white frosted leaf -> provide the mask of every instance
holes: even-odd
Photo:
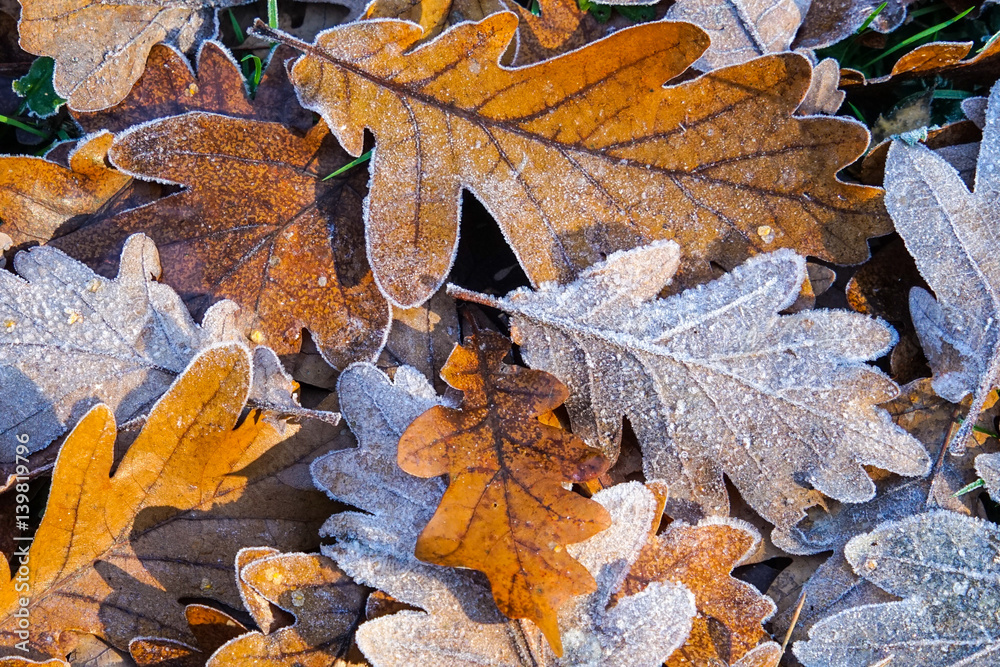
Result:
[[[809,641],[795,643],[794,654],[807,667],[866,667],[888,660],[885,664],[930,667],[985,667],[998,664],[1000,650],[1000,528],[981,520],[946,511],[937,511],[879,525],[873,532],[855,537],[846,546],[845,555],[856,572],[889,593],[904,598],[902,601],[860,606],[826,618],[812,627]]]
[[[703,72],[731,65],[736,65],[767,54],[788,51],[792,41],[805,15],[804,8],[795,0],[680,0],[667,9],[666,18],[693,23],[707,32],[711,40],[711,44],[705,53],[693,66]]]
[[[975,462],[975,468],[978,475],[984,482],[984,486],[991,497],[995,499],[1000,498],[1000,453],[993,453],[989,454],[982,454],[976,457]]]
[[[21,439],[31,452],[40,450],[57,438],[98,401],[111,406],[121,425],[145,414],[199,350],[220,342],[244,340],[236,321],[238,308],[230,301],[219,302],[206,313],[201,327],[196,324],[178,295],[169,286],[156,282],[161,270],[156,246],[148,237],[138,234],[127,239],[116,279],[105,279],[55,248],[40,246],[18,254],[12,263],[19,276],[0,270],[0,387],[0,462],[12,462]],[[337,414],[303,410],[292,395],[292,384],[272,351],[260,347],[255,354],[254,387],[250,400],[260,407],[336,421]]]
[[[925,475],[931,464],[922,444],[892,423],[887,413],[875,406],[896,396],[899,387],[865,362],[882,354],[895,342],[895,333],[885,323],[850,312],[817,310],[779,316],[795,300],[805,276],[805,259],[787,250],[755,257],[717,280],[666,299],[653,298],[675,272],[679,251],[673,242],[662,242],[614,254],[568,285],[543,284],[537,291],[522,288],[497,301],[497,306],[512,315],[512,328],[527,364],[554,374],[571,389],[567,405],[574,432],[616,458],[621,435],[622,417],[627,417],[642,446],[645,478],[663,480],[670,486],[670,516],[696,521],[701,513],[728,515],[728,500],[723,475],[727,475],[754,509],[778,527],[788,528],[804,517],[804,509],[820,502],[820,493],[850,503],[871,499],[875,488],[862,466],[873,465],[905,475]]]
[[[471,665],[659,665],[686,639],[696,612],[693,595],[679,584],[658,583],[608,609],[608,600],[617,591],[646,541],[658,507],[653,494],[637,482],[619,485],[594,495],[612,514],[613,525],[589,540],[566,547],[594,576],[599,589],[591,595],[575,598],[561,608],[558,619],[564,647],[564,657],[556,659],[535,625],[505,618],[496,608],[487,580],[479,572],[435,566],[417,560],[413,554],[417,536],[436,509],[445,487],[440,478],[424,479],[406,475],[395,465],[398,439],[412,420],[438,401],[426,380],[412,369],[401,366],[392,382],[371,364],[353,364],[343,374],[337,386],[343,415],[360,441],[357,449],[333,452],[313,464],[314,481],[334,498],[365,511],[334,514],[320,531],[323,536],[335,540],[322,550],[357,581],[380,590],[423,611],[404,611],[365,622],[356,633],[358,645],[372,665],[412,665],[452,667]]]
[[[887,208],[919,270],[935,295],[915,287],[910,296],[911,315],[918,337],[934,373],[934,390],[942,397],[955,403],[972,392],[972,408],[953,439],[952,448],[960,454],[989,392],[996,385],[1000,374],[1000,356],[997,349],[1000,307],[1000,235],[1000,131],[997,117],[1000,112],[1000,85],[995,85],[990,95],[976,173],[974,191],[970,193],[958,172],[942,157],[922,145],[911,145],[895,140],[888,151],[885,180]]]

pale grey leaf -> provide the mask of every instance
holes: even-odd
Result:
[[[966,117],[970,120],[980,129],[984,129],[986,121],[986,112],[988,101],[987,97],[973,97],[962,100],[961,105],[962,110]]]
[[[813,67],[813,74],[810,86],[805,97],[797,110],[798,114],[804,115],[823,114],[836,114],[846,98],[846,93],[839,90],[840,74],[840,65],[838,61],[832,58],[826,58]]]
[[[997,383],[1000,370],[998,339],[1000,304],[1000,228],[995,224],[1000,214],[1000,130],[997,117],[1000,112],[1000,84],[991,91],[973,192],[969,191],[954,168],[925,146],[896,141],[889,148],[886,166],[886,206],[922,276],[934,292],[934,296],[915,288],[909,299],[915,329],[934,373],[934,390],[942,397],[956,403],[969,393],[973,394],[971,410],[953,439],[953,449],[960,454],[989,392]]]
[[[809,48],[816,49],[831,45],[853,34],[882,3],[881,0],[813,0],[810,5],[794,42],[795,48]],[[887,34],[901,25],[906,16],[906,5],[909,0],[888,0],[886,5],[870,24],[870,29]]]
[[[745,62],[754,58],[772,53],[787,51],[804,17],[804,12],[795,0],[679,0],[667,10],[666,18],[693,23],[707,32],[711,40],[708,51],[692,66],[703,71],[708,71]]]
[[[938,511],[882,524],[870,533],[857,536],[846,545],[845,555],[856,572],[887,592],[902,597],[902,601],[856,607],[824,619],[812,628],[809,641],[795,643],[794,654],[808,667],[865,667],[892,658],[887,664],[932,667],[986,667],[1000,660],[1000,565],[1000,528],[981,520],[946,511]]]
[[[156,282],[161,270],[155,244],[147,237],[138,233],[126,241],[116,279],[105,279],[53,247],[39,246],[17,254],[13,263],[18,275],[0,271],[0,386],[0,462],[12,462],[19,444],[34,452],[47,446],[99,401],[111,406],[120,425],[144,415],[200,350],[220,342],[243,340],[234,302],[217,302],[205,315],[202,327],[196,324],[178,295],[167,285]],[[257,349],[254,386],[251,401],[291,413],[305,413],[291,394],[292,387],[272,351]],[[326,413],[325,419],[336,421],[336,414]]]
[[[793,526],[823,494],[848,502],[867,501],[875,490],[862,465],[869,464],[906,475],[923,475],[931,465],[924,446],[892,423],[885,411],[874,407],[899,393],[896,384],[863,362],[883,354],[895,341],[895,334],[885,323],[849,312],[816,310],[781,316],[777,314],[795,301],[805,276],[805,260],[788,250],[758,256],[713,282],[665,299],[652,298],[671,278],[679,253],[673,242],[662,242],[613,254],[566,286],[544,284],[536,291],[521,288],[495,304],[512,315],[512,330],[528,365],[556,374],[571,390],[566,404],[575,432],[613,458],[617,457],[623,416],[628,418],[642,447],[645,478],[666,481],[677,507],[667,511],[676,517],[685,501],[710,514],[729,514],[723,474],[728,476],[754,510],[779,527]]]
[[[534,625],[507,619],[497,610],[486,578],[476,571],[435,566],[417,560],[413,554],[417,537],[435,510],[446,486],[440,478],[423,479],[404,474],[396,465],[398,439],[414,418],[438,402],[428,382],[411,368],[399,367],[393,381],[370,364],[355,364],[346,369],[337,386],[343,415],[359,439],[358,449],[336,451],[313,463],[313,480],[333,498],[364,511],[334,514],[320,531],[323,536],[335,540],[322,551],[358,581],[423,610],[402,612],[363,623],[357,631],[357,643],[373,665],[414,665],[454,667],[469,665],[660,665],[687,637],[695,611],[692,593],[677,584],[658,584],[607,609],[607,604],[645,544],[658,506],[651,492],[638,483],[620,484],[593,497],[611,512],[613,525],[589,540],[566,548],[593,574],[599,586],[596,593],[574,599],[560,610],[559,619],[565,654],[557,660]]]
[[[983,481],[987,492],[995,499],[1000,498],[1000,453],[992,453],[988,454],[981,454],[975,458],[975,468],[978,475]]]

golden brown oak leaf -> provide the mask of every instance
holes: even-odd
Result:
[[[635,26],[561,57],[513,70],[497,64],[518,28],[515,16],[501,12],[478,23],[458,25],[422,48],[408,51],[422,35],[418,25],[394,21],[369,21],[335,28],[319,35],[315,45],[300,43],[259,26],[259,32],[277,36],[306,52],[291,69],[303,105],[320,112],[349,152],[360,155],[366,126],[376,137],[366,219],[368,253],[381,288],[394,303],[411,306],[428,298],[447,275],[457,245],[459,194],[463,188],[475,193],[497,220],[532,283],[569,279],[608,254],[656,239],[673,238],[685,248],[684,283],[706,279],[710,260],[729,268],[758,252],[786,246],[833,262],[856,263],[867,258],[866,238],[892,231],[877,189],[838,182],[835,172],[861,155],[869,140],[863,126],[842,119],[793,117],[809,86],[811,70],[807,60],[792,53],[761,58],[670,87],[662,84],[685,71],[709,43],[702,30],[686,23],[656,22]]]
[[[132,88],[127,97],[115,106],[95,112],[73,111],[72,116],[88,133],[103,129],[117,133],[137,124],[190,111],[205,111],[264,121],[280,122],[300,130],[306,130],[314,124],[313,115],[298,104],[283,63],[295,53],[288,47],[279,47],[272,55],[251,100],[242,71],[231,53],[217,41],[206,41],[199,49],[197,59],[197,77],[183,53],[166,44],[157,44],[151,49],[142,75]]]
[[[187,52],[217,32],[217,8],[246,4],[252,0],[150,0],[142,2],[131,0],[21,0],[22,9],[18,29],[22,48],[33,54],[52,57],[55,61],[53,85],[72,109],[92,111],[110,107],[122,100],[142,74],[150,48],[163,41]]]
[[[576,0],[538,0],[539,15],[511,0],[500,0],[506,9],[517,14],[519,20],[517,46],[514,62],[518,65],[534,63],[551,58],[581,47],[603,36],[602,25],[588,12],[581,11]],[[618,1],[608,4],[648,4],[645,2],[631,3]]]
[[[152,636],[194,643],[179,598],[213,598],[234,608],[241,604],[230,569],[239,547],[248,542],[301,550],[315,547],[317,526],[330,511],[311,485],[303,463],[328,450],[334,437],[328,425],[298,427],[272,423],[253,412],[234,430],[250,389],[251,357],[247,348],[234,343],[210,348],[198,356],[153,409],[143,429],[111,475],[116,426],[111,410],[102,404],[92,409],[68,436],[55,465],[46,511],[27,555],[15,554],[15,565],[25,558],[31,624],[29,657],[66,656],[87,634],[123,651],[136,636]],[[0,652],[16,655],[17,623],[19,570],[0,578]]]
[[[327,667],[348,652],[352,632],[364,608],[365,592],[329,558],[317,554],[290,553],[268,555],[245,564],[239,574],[241,584],[251,587],[256,594],[294,616],[295,624],[268,632],[249,632],[221,647],[208,661],[207,667],[225,667],[231,665],[263,665],[295,667]]]
[[[696,667],[724,662],[735,663],[754,649],[766,635],[761,625],[775,612],[774,603],[750,585],[731,576],[732,569],[744,562],[759,549],[761,541],[759,533],[749,524],[738,519],[712,517],[694,526],[679,522],[672,523],[663,534],[651,536],[615,597],[624,597],[638,593],[652,581],[675,581],[681,583],[694,594],[698,614],[694,619],[691,633],[684,645],[676,650],[666,662],[667,667]],[[709,618],[725,626],[726,632],[711,633],[709,625]]]
[[[193,310],[200,313],[217,299],[231,299],[252,315],[248,333],[254,342],[267,344],[280,355],[299,351],[302,329],[308,329],[324,358],[339,369],[354,360],[375,358],[384,342],[391,319],[387,302],[379,292],[363,251],[362,206],[365,173],[360,169],[329,180],[322,180],[348,160],[322,122],[302,137],[283,125],[194,111],[139,126],[117,136],[109,155],[118,168],[140,178],[183,184],[184,191],[89,226],[56,240],[53,244],[106,272],[127,235],[143,230],[160,246],[165,282],[177,290]]]
[[[199,604],[188,604],[184,611],[188,625],[196,641],[194,646],[175,640],[147,637],[136,638],[129,643],[129,655],[139,667],[203,667],[214,651],[229,641],[247,632],[247,628],[241,623],[227,614],[212,607]]]
[[[9,260],[17,251],[31,245],[47,243],[53,236],[67,233],[90,221],[155,199],[158,185],[137,183],[128,175],[111,168],[107,161],[107,152],[114,138],[111,134],[104,133],[91,137],[76,148],[70,156],[68,167],[44,158],[29,156],[0,156],[0,231],[8,235],[13,243],[3,252]]]
[[[558,656],[562,651],[556,619],[557,609],[570,597],[596,591],[593,576],[566,552],[563,545],[581,542],[610,526],[610,515],[597,503],[564,489],[560,483],[590,480],[605,472],[609,464],[605,457],[568,432],[540,423],[538,416],[563,404],[568,390],[551,374],[506,365],[501,362],[511,345],[502,335],[481,330],[462,346],[457,346],[440,372],[449,385],[465,393],[459,409],[435,405],[412,422],[399,440],[398,463],[405,472],[425,478],[448,474],[450,483],[435,513],[416,541],[416,558],[436,564],[472,568],[487,574],[498,608],[510,618],[528,618],[538,625]]]

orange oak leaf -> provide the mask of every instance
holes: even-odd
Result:
[[[651,535],[615,597],[624,597],[638,593],[653,581],[673,581],[681,583],[694,594],[698,614],[694,620],[692,630],[685,644],[674,652],[666,663],[667,667],[697,667],[708,664],[735,663],[756,648],[766,634],[762,626],[775,612],[775,604],[751,585],[731,577],[731,571],[755,553],[761,544],[761,537],[755,528],[740,519],[711,517],[694,526],[679,522],[672,523],[661,535]],[[709,619],[724,626],[725,632],[710,632]],[[771,648],[760,650],[770,655]]]
[[[188,604],[184,611],[188,625],[196,641],[196,647],[176,640],[147,637],[139,637],[129,642],[129,655],[139,667],[203,667],[214,651],[229,641],[247,632],[247,628],[226,613],[209,606],[198,604]]]
[[[301,553],[281,553],[264,555],[244,564],[239,573],[241,587],[252,589],[253,594],[295,616],[295,623],[289,626],[244,634],[223,646],[209,658],[208,667],[257,664],[278,667],[329,667],[345,654],[350,645],[351,635],[364,607],[364,589],[337,567],[333,560],[321,555]],[[270,615],[259,618],[254,615],[262,629]]]
[[[197,77],[182,52],[167,44],[156,44],[150,51],[143,73],[124,100],[112,107],[94,112],[72,111],[73,118],[88,132],[104,129],[117,133],[137,124],[190,111],[205,111],[264,121],[280,122],[305,131],[314,124],[313,115],[298,104],[284,65],[294,52],[288,47],[279,47],[272,55],[251,100],[242,71],[230,52],[217,41],[205,41],[197,53]]]
[[[144,427],[111,475],[117,427],[111,410],[101,403],[87,413],[67,438],[56,461],[46,511],[27,554],[15,554],[13,573],[0,558],[0,653],[22,655],[13,645],[27,640],[31,658],[64,657],[90,634],[118,650],[126,650],[131,639],[151,636],[196,643],[185,620],[180,598],[212,598],[235,608],[241,603],[231,573],[231,564],[239,548],[247,542],[294,549],[315,547],[317,526],[329,513],[320,494],[312,489],[303,463],[330,449],[333,436],[328,425],[298,427],[263,419],[254,412],[234,429],[249,393],[252,358],[248,349],[238,344],[225,344],[201,352],[152,410]],[[19,636],[18,610],[27,608],[31,622],[30,637]],[[25,606],[18,584],[27,583],[31,594]]]
[[[73,150],[67,167],[42,157],[24,156],[0,156],[0,231],[10,236],[11,246],[3,252],[9,260],[20,250],[32,245],[47,243],[54,235],[67,233],[87,223],[156,198],[160,186],[135,181],[128,175],[114,169],[107,163],[107,154],[114,137],[106,132],[89,137]]]
[[[499,334],[480,330],[463,346],[457,346],[440,373],[449,385],[465,393],[460,408],[434,406],[414,420],[399,439],[398,465],[406,472],[424,478],[448,474],[451,480],[438,508],[416,542],[416,558],[436,564],[472,568],[486,573],[499,609],[510,618],[528,618],[538,625],[558,655],[562,653],[555,611],[570,597],[596,591],[593,577],[562,546],[580,542],[610,526],[610,515],[597,503],[564,489],[560,483],[592,480],[607,470],[610,461],[570,433],[541,423],[537,417],[561,405],[567,397],[566,387],[550,374],[502,364],[511,342]]]
[[[328,30],[308,45],[258,24],[257,30],[305,51],[291,71],[303,105],[321,113],[350,154],[363,151],[364,128],[371,128],[376,141],[366,213],[368,253],[380,286],[394,304],[411,305],[429,298],[447,274],[458,243],[458,197],[464,188],[477,195],[496,219],[532,282],[566,281],[610,253],[657,239],[674,239],[686,250],[680,283],[707,280],[711,261],[730,269],[752,254],[785,246],[832,262],[857,263],[868,257],[866,238],[892,231],[879,189],[840,182],[835,173],[861,155],[869,141],[864,127],[844,119],[794,117],[811,81],[811,65],[799,55],[783,54],[761,58],[665,88],[664,83],[683,73],[708,45],[707,35],[690,23],[654,22],[631,27],[558,58],[514,70],[498,65],[517,29],[516,16],[500,12],[478,23],[458,25],[422,47],[410,50],[423,34],[418,26],[400,21],[365,21]]]
[[[601,26],[591,13],[580,10],[577,0],[538,0],[538,15],[512,0],[500,0],[507,10],[516,13],[519,19],[517,50],[514,62],[519,65],[538,62],[570,51],[600,38],[603,32]],[[624,4],[616,1],[610,4]],[[647,4],[643,2],[634,4]]]
[[[220,8],[246,4],[253,0],[151,0],[140,2],[129,0],[20,0],[22,8],[18,29],[22,48],[33,54],[53,57],[55,61],[53,84],[58,94],[67,99],[70,108],[91,111],[106,108],[121,101],[141,75],[150,49],[159,42],[171,43],[184,52],[192,51],[200,42],[216,35],[218,22],[215,14]]]
[[[362,206],[365,173],[359,169],[329,181],[323,179],[348,160],[322,122],[303,136],[282,125],[195,111],[138,126],[117,136],[109,154],[117,168],[141,178],[181,183],[185,190],[57,239],[52,244],[108,273],[127,235],[141,230],[158,243],[164,268],[163,281],[178,291],[192,309],[200,314],[218,299],[231,299],[252,315],[249,334],[254,342],[268,344],[278,355],[299,351],[302,329],[308,329],[325,360],[339,368],[354,360],[375,358],[383,345],[391,319],[387,302],[379,292],[363,251]]]

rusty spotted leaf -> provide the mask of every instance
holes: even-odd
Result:
[[[325,556],[301,553],[284,553],[265,556],[245,564],[239,574],[242,583],[254,589],[257,594],[295,617],[295,624],[266,632],[250,632],[231,641],[214,653],[207,663],[207,667],[254,664],[295,667],[326,667],[344,655],[349,647],[351,634],[364,606],[364,590]]]
[[[538,624],[558,655],[561,651],[555,611],[571,596],[594,592],[594,580],[584,567],[567,555],[563,545],[579,542],[608,527],[609,515],[598,504],[562,488],[561,481],[578,482],[596,478],[609,467],[603,455],[565,431],[540,423],[538,416],[561,405],[568,393],[563,385],[550,374],[502,364],[510,348],[509,340],[498,334],[483,330],[455,349],[440,372],[447,383],[465,395],[459,408],[434,406],[411,423],[399,441],[399,466],[408,473],[425,478],[448,473],[450,482],[438,508],[416,543],[416,557],[440,565],[467,567],[483,571],[490,580],[499,609],[510,618],[527,618]]]
[[[334,179],[322,180],[346,162],[346,156],[321,122],[303,137],[282,125],[194,111],[138,126],[117,136],[110,153],[115,166],[138,177],[177,183],[185,187],[181,192],[62,237],[53,244],[94,265],[116,257],[120,243],[130,233],[143,230],[161,247],[165,282],[178,290],[195,312],[202,312],[214,299],[231,299],[253,316],[248,333],[254,341],[266,343],[279,354],[299,351],[302,329],[307,329],[326,360],[340,369],[353,360],[374,358],[382,347],[390,321],[388,305],[377,289],[363,251],[362,208],[364,171],[358,170]]]
[[[153,241],[138,233],[125,242],[117,278],[108,281],[53,247],[36,247],[15,257],[14,268],[19,276],[0,271],[0,375],[5,389],[0,395],[0,463],[14,462],[16,452],[37,452],[53,442],[98,401],[110,406],[120,424],[142,418],[199,351],[221,342],[246,342],[237,323],[241,316],[233,302],[221,301],[207,311],[200,326],[194,322],[178,295],[169,287],[156,281],[161,272],[160,259]],[[271,409],[283,413],[338,422],[336,413],[302,409],[295,395],[297,388],[272,350],[262,346],[255,348],[253,359],[254,371],[250,399],[254,407]]]
[[[701,514],[729,515],[725,474],[757,513],[781,529],[793,525],[825,495],[852,503],[871,499],[876,489],[862,465],[873,465],[909,476],[926,474],[931,462],[920,442],[890,422],[888,413],[876,406],[895,397],[899,388],[887,377],[863,362],[883,354],[894,342],[895,334],[885,323],[846,311],[809,310],[785,316],[779,313],[796,301],[806,274],[805,259],[786,249],[757,256],[712,282],[664,299],[656,298],[677,269],[680,250],[672,241],[662,241],[613,254],[568,285],[544,284],[537,290],[522,288],[499,300],[455,289],[453,293],[498,307],[512,316],[512,332],[528,365],[557,375],[571,390],[566,406],[575,433],[616,459],[622,436],[622,417],[627,417],[641,445],[645,478],[667,482],[671,493],[668,515],[696,520]]]
[[[18,249],[47,242],[54,236],[67,233],[92,220],[155,199],[157,187],[135,182],[130,176],[114,169],[107,162],[107,152],[114,138],[110,133],[93,135],[70,154],[68,167],[44,158],[28,156],[0,156],[0,230],[11,238],[11,246],[3,250],[9,260]]]
[[[708,518],[694,526],[675,521],[660,535],[652,535],[635,562],[616,596],[632,595],[642,590],[652,581],[678,581],[693,593],[698,612],[690,635],[684,646],[675,651],[666,662],[668,667],[693,667],[725,661],[734,664],[755,648],[766,635],[762,625],[775,611],[774,603],[750,585],[731,577],[731,571],[755,553],[760,546],[761,536],[750,524],[734,518]],[[718,640],[709,629],[709,618],[723,624],[727,631],[723,640]]]
[[[869,143],[864,127],[842,119],[794,117],[809,86],[812,70],[806,59],[791,53],[761,58],[673,86],[662,84],[685,71],[708,46],[708,37],[692,24],[656,21],[632,27],[557,58],[515,70],[498,65],[518,27],[514,16],[500,12],[478,23],[459,25],[419,49],[409,50],[422,35],[418,25],[390,20],[362,22],[325,31],[312,46],[259,27],[261,34],[276,35],[306,52],[293,66],[292,78],[304,106],[320,112],[349,152],[360,155],[366,126],[376,138],[366,219],[368,254],[383,292],[397,305],[415,305],[432,295],[450,269],[458,239],[458,202],[462,188],[472,191],[494,215],[532,283],[569,279],[607,254],[657,239],[674,238],[686,249],[682,283],[705,280],[712,261],[729,268],[755,253],[784,246],[840,264],[866,260],[866,238],[891,231],[878,189],[839,182],[835,172],[858,157]]]
[[[216,13],[220,8],[246,4],[252,0],[154,0],[138,3],[128,0],[21,0],[22,9],[18,29],[22,48],[33,54],[52,57],[55,61],[53,83],[57,93],[67,99],[70,108],[86,111],[92,111],[110,107],[124,99],[142,73],[150,49],[159,42],[171,44],[183,52],[192,51],[201,41],[214,37],[218,26]]]
[[[199,604],[190,604],[185,607],[184,613],[189,627],[196,640],[196,646],[192,646],[180,641],[149,637],[140,637],[132,640],[129,644],[129,655],[139,667],[203,667],[208,657],[225,643],[247,632],[247,628],[227,614],[212,607]]]
[[[319,520],[330,512],[304,475],[303,463],[329,450],[334,437],[329,426],[312,423],[299,427],[266,420],[253,412],[234,430],[250,389],[251,355],[241,344],[228,344],[204,350],[153,408],[144,427],[111,475],[116,425],[111,409],[101,404],[91,409],[67,438],[56,462],[46,510],[27,555],[28,571],[31,657],[67,655],[86,635],[95,635],[103,642],[124,651],[136,636],[154,636],[194,644],[179,598],[211,598],[235,608],[241,603],[229,569],[239,548],[247,542],[296,549],[314,548]],[[6,655],[17,654],[19,594],[15,572],[0,582],[0,645]]]
[[[794,643],[794,655],[807,667],[867,667],[871,665],[919,665],[923,667],[991,667],[1000,653],[997,610],[1000,605],[1000,527],[976,518],[942,510],[879,524],[871,532],[855,536],[845,547],[845,555],[856,573],[901,600],[860,606],[827,617],[812,627],[808,640]]]
[[[143,74],[132,88],[127,97],[113,107],[93,112],[73,111],[72,116],[88,133],[103,129],[116,133],[138,124],[191,111],[205,111],[264,121],[280,122],[297,129],[306,130],[313,125],[313,115],[298,104],[283,64],[294,52],[287,46],[279,47],[272,55],[251,100],[241,69],[229,51],[217,41],[205,41],[197,53],[197,77],[184,54],[167,44],[157,44],[150,51]]]

